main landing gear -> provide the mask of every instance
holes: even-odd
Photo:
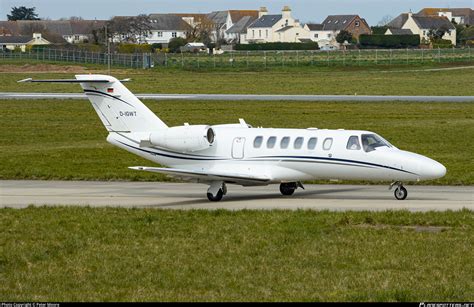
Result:
[[[207,197],[209,201],[220,201],[223,197],[223,196],[227,194],[227,190],[226,186],[224,182],[212,182],[209,187],[207,193]]]
[[[397,200],[405,200],[408,194],[407,190],[403,186],[402,182],[395,182],[391,184],[389,189],[393,189],[391,188],[396,185],[397,187],[394,192],[394,195]]]
[[[287,196],[292,195],[297,188],[300,187],[303,189],[304,189],[303,184],[302,186],[301,182],[289,182],[287,183],[281,183],[280,186],[280,191],[282,195],[286,195]]]

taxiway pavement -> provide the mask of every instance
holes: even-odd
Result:
[[[206,197],[207,185],[184,183],[141,182],[103,182],[81,181],[53,181],[5,180],[0,182],[0,207],[24,208],[30,205],[40,206],[45,205],[80,206],[103,207],[107,206],[173,209],[227,209],[231,210],[254,209],[285,209],[289,210],[304,209],[341,211],[354,210],[381,211],[386,210],[433,211],[458,210],[466,208],[474,211],[474,186],[423,186],[419,185],[407,186],[408,198],[403,201],[396,200],[393,195],[393,191],[389,191],[387,186],[383,185],[305,185],[306,190],[298,189],[293,196],[284,196],[280,195],[277,184],[264,187],[244,187],[228,185],[228,194],[219,202],[209,202]]]
[[[395,101],[410,102],[446,102],[469,103],[474,102],[474,96],[395,96],[373,95],[250,95],[228,94],[135,94],[139,99],[160,100],[198,100],[207,101],[211,100],[226,101],[243,101],[247,100],[266,101],[310,101],[314,102],[323,101],[346,101],[369,102],[391,102]],[[86,99],[85,94],[81,93],[24,93],[0,92],[0,100],[3,99]]]

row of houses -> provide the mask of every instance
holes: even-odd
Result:
[[[262,7],[258,10],[235,10],[217,11],[206,14],[186,13],[164,14],[148,14],[148,30],[134,38],[138,43],[159,44],[168,44],[170,40],[177,37],[198,39],[198,32],[206,31],[213,42],[232,44],[264,43],[273,42],[302,42],[313,41],[318,43],[320,47],[332,49],[340,47],[335,38],[341,30],[349,31],[356,40],[362,34],[371,34],[372,30],[365,19],[356,14],[346,15],[331,15],[326,17],[322,23],[311,23],[301,24],[299,20],[293,16],[290,7],[284,6],[282,10],[276,14],[270,14],[266,8]],[[56,43],[61,40],[70,43],[80,43],[94,40],[93,33],[98,30],[103,29],[108,21],[102,20],[83,20],[59,21],[41,20],[39,21],[0,21],[0,48],[9,48],[21,46],[28,44],[43,44]],[[387,24],[386,35],[401,34],[418,34],[422,40],[429,40],[430,30],[439,29],[445,29],[443,38],[456,44],[456,29],[453,23],[464,25],[472,25],[474,21],[474,11],[470,8],[426,8],[415,14],[410,12],[401,14]],[[128,35],[114,36],[114,41],[119,42],[125,40]]]

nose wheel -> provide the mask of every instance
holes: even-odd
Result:
[[[209,187],[207,193],[207,197],[209,201],[215,201],[213,202],[219,201],[222,199],[225,194],[227,194],[227,188],[225,182],[221,182],[217,181],[219,182],[212,182]]]
[[[390,190],[394,185],[397,185],[397,187],[394,192],[394,195],[397,200],[403,200],[407,198],[408,193],[406,189],[401,182],[395,182],[390,186]]]

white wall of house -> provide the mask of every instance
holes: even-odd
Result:
[[[151,44],[157,43],[168,44],[170,40],[177,37],[186,38],[186,33],[187,32],[175,30],[177,31],[170,30],[172,31],[165,30],[161,31],[157,30],[150,30],[151,34],[148,35],[145,39],[146,43]]]
[[[276,32],[278,37],[278,41],[281,42],[300,42],[299,38],[300,39],[308,39],[309,37],[309,31],[302,27],[293,27],[284,31]]]
[[[309,31],[308,35],[308,39],[309,38],[313,41],[318,43],[319,47],[326,46],[333,46],[339,48],[339,43],[337,43],[336,38],[337,35],[339,31],[328,31],[320,30],[310,31],[308,27],[306,26],[304,27]]]

